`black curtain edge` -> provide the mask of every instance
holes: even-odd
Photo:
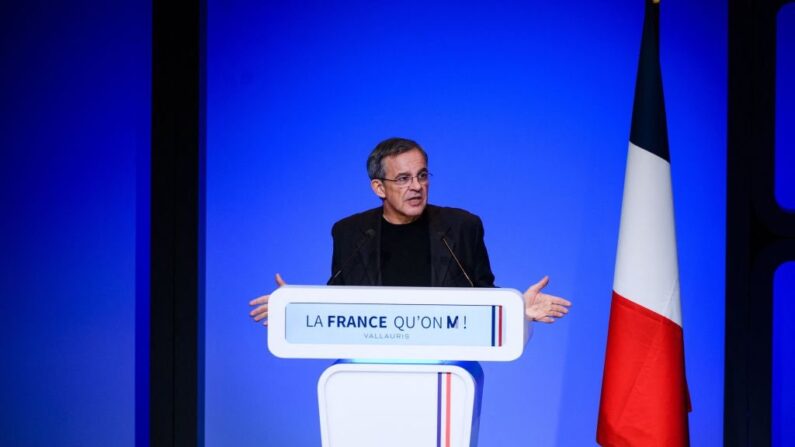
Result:
[[[772,445],[772,402],[773,282],[776,269],[783,263],[795,259],[795,214],[780,208],[775,199],[775,139],[776,39],[778,10],[789,1],[775,0],[729,0],[729,13],[727,155],[726,289],[724,415],[724,446],[751,446]]]
[[[166,2],[152,2],[152,81],[150,243],[149,411],[148,444],[154,446],[196,446],[200,440],[200,330],[200,202],[201,143],[200,108],[201,2]]]

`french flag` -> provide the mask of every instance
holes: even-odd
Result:
[[[604,371],[596,441],[603,446],[660,446],[673,447],[689,445],[688,415],[690,404],[685,374],[683,336],[669,151],[659,55],[659,1],[647,0],[630,135]]]

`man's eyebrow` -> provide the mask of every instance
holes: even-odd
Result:
[[[403,171],[395,174],[395,178],[396,177],[404,175],[412,176],[413,174],[409,171]],[[417,174],[420,174],[428,171],[428,167],[424,167],[417,172]]]

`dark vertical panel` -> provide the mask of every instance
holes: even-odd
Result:
[[[795,216],[779,209],[774,197],[775,59],[776,12],[783,2],[778,1],[730,0],[729,5],[728,148],[727,171],[726,350],[724,433],[725,446],[752,446],[769,445],[771,440],[772,286],[773,273],[778,265],[787,258],[795,258],[792,241],[795,234]]]
[[[198,179],[198,239],[197,243],[198,253],[198,307],[198,316],[197,381],[198,394],[197,399],[197,432],[198,440],[197,445],[204,446],[204,425],[205,403],[204,397],[205,369],[205,278],[206,270],[205,266],[206,211],[206,82],[206,30],[207,6],[205,1],[200,1],[198,6],[199,10],[199,53],[198,84],[199,97],[198,164],[199,168]]]
[[[166,2],[153,3],[152,149],[151,292],[150,441],[152,445],[197,445],[197,396],[198,286],[198,255],[199,93],[199,2]]]

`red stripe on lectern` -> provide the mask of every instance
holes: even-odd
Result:
[[[446,438],[445,447],[450,447],[451,443],[450,435],[451,431],[451,373],[446,373],[446,405],[445,428],[445,436]]]
[[[502,346],[502,335],[503,331],[502,328],[503,314],[503,310],[502,306],[498,306],[499,312],[498,337],[498,346]]]

